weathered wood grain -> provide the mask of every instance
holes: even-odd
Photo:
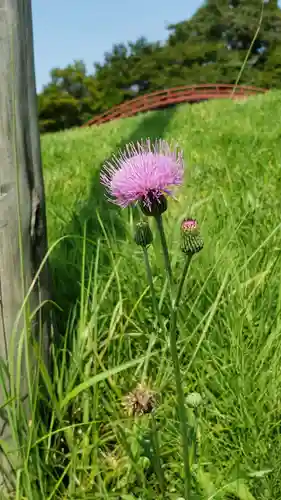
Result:
[[[31,7],[31,0],[0,0],[0,357],[8,363],[19,356],[18,351],[11,352],[11,341],[16,319],[27,291],[47,249],[44,189],[42,171],[39,135],[37,117],[37,105],[34,68],[33,41]],[[31,293],[29,304],[31,312],[43,301],[48,298],[48,271],[46,266]],[[43,323],[43,350],[46,356],[48,351],[48,315],[43,313],[41,319],[37,315],[33,323],[32,334],[36,336],[39,330],[39,318]],[[0,423],[0,438],[9,441],[11,432],[5,420],[4,412],[1,412]],[[23,353],[21,397],[25,396],[27,390],[26,383],[26,369]],[[16,348],[18,348],[20,335],[24,329],[23,314],[16,329]],[[0,406],[5,400],[5,392],[1,386],[0,397]],[[1,453],[0,465],[7,466]],[[21,266],[21,251],[23,255],[23,266]]]

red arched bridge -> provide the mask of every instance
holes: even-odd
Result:
[[[198,84],[200,85],[183,86],[162,90],[140,96],[113,107],[102,114],[95,117],[83,125],[83,127],[87,126],[98,125],[116,119],[129,117],[139,113],[155,109],[163,108],[168,106],[186,102],[192,103],[212,99],[239,99],[258,94],[267,92],[268,90],[251,86],[238,86],[227,84]]]

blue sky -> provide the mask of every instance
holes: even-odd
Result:
[[[104,52],[109,51],[114,43],[130,41],[134,41],[141,36],[147,37],[149,41],[163,40],[167,39],[167,32],[165,28],[167,24],[181,21],[191,16],[198,7],[202,4],[202,0],[143,0],[139,2],[128,0],[32,0],[36,74],[37,86],[38,91],[49,81],[49,70],[54,67],[64,67],[75,59],[83,59],[89,71],[92,72],[93,62],[102,62]]]

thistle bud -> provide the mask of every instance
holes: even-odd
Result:
[[[194,219],[184,219],[181,225],[181,250],[186,254],[192,255],[198,252],[203,248],[204,244],[202,237],[201,237],[197,221]]]
[[[163,195],[156,196],[152,191],[146,198],[140,201],[140,206],[143,213],[147,216],[158,216],[165,212],[167,209],[167,200],[165,196]]]
[[[152,243],[153,239],[153,235],[149,225],[147,222],[142,221],[142,222],[137,223],[134,238],[136,244],[144,248],[148,246]]]

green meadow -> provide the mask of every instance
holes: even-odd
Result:
[[[195,459],[192,465],[193,500],[281,500],[281,264],[280,260],[281,174],[281,128],[278,116],[281,111],[281,94],[276,91],[244,101],[215,101],[192,105],[184,105],[109,123],[103,126],[73,130],[41,137],[47,204],[48,228],[56,322],[59,333],[54,352],[52,378],[45,377],[47,390],[45,405],[50,408],[51,417],[31,425],[32,438],[26,450],[26,463],[20,479],[17,498],[40,499],[170,499],[179,500],[183,495],[181,440],[175,398],[175,385],[167,335],[157,333],[141,250],[133,241],[134,226],[140,215],[135,208],[123,210],[108,202],[99,179],[102,164],[128,143],[147,138],[161,138],[177,143],[184,152],[185,166],[185,182],[163,216],[175,278],[180,280],[184,259],[180,249],[180,223],[185,216],[198,219],[204,241],[204,249],[193,258],[180,305],[178,329],[178,346],[186,400],[194,391],[203,397],[200,407],[187,407],[190,430],[195,429]],[[165,321],[168,326],[167,289],[160,245],[155,232],[155,240],[149,251],[155,286]],[[147,385],[155,394],[155,407],[152,413],[132,417],[123,399],[139,385]]]

